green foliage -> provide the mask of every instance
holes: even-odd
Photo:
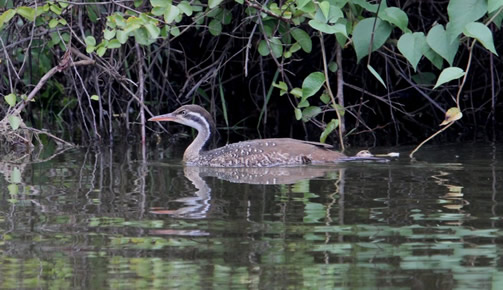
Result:
[[[473,23],[468,23],[465,27],[463,32],[466,36],[471,37],[476,39],[487,49],[491,52],[496,55],[498,55],[494,46],[494,44],[492,34],[488,27],[483,24],[479,22],[471,22]]]
[[[397,43],[397,47],[402,54],[409,62],[412,66],[415,72],[418,66],[417,65],[421,59],[423,55],[423,51],[425,50],[426,42],[426,38],[423,32],[417,32],[413,33],[406,33],[401,36]]]
[[[340,69],[342,74],[348,74],[347,66],[361,72],[368,70],[379,84],[371,90],[394,87],[385,82],[391,79],[379,65],[384,61],[395,59],[402,65],[401,70],[422,89],[426,85],[430,87],[436,79],[435,88],[464,75],[464,59],[458,56],[467,45],[475,40],[485,48],[485,52],[498,55],[492,30],[501,25],[503,18],[503,0],[451,0],[443,6],[448,15],[434,25],[417,25],[417,17],[410,17],[414,10],[391,6],[385,1],[381,1],[349,0],[326,0],[322,1],[302,0],[257,2],[212,0],[208,1],[137,0],[133,2],[123,3],[120,9],[113,10],[100,4],[71,6],[64,2],[49,1],[37,6],[24,3],[6,2],[0,15],[0,33],[9,28],[12,36],[15,26],[33,24],[49,31],[43,38],[35,38],[29,53],[37,62],[37,72],[21,77],[25,85],[31,85],[59,61],[60,55],[58,48],[64,51],[71,38],[73,47],[84,50],[80,45],[85,43],[85,52],[105,58],[119,55],[129,57],[136,55],[130,51],[133,44],[141,44],[145,50],[155,51],[147,67],[163,70],[163,61],[172,61],[164,51],[173,48],[180,54],[191,44],[182,34],[192,37],[198,44],[200,39],[214,39],[214,44],[229,38],[244,41],[236,45],[247,55],[241,59],[248,61],[260,59],[262,65],[278,65],[281,79],[274,85],[279,95],[297,101],[293,112],[298,120],[308,121],[338,106],[332,92],[337,81],[336,71]],[[338,68],[334,59],[334,47],[338,43],[343,49],[348,65]],[[123,59],[117,69],[133,80],[139,75],[131,70],[131,59]],[[78,33],[70,34],[69,27],[75,26],[77,8],[84,18],[83,37]],[[330,125],[321,120],[315,124],[326,134],[340,127],[339,123]],[[11,52],[12,58],[20,64],[27,63],[22,48]],[[5,100],[10,107],[16,104],[11,95],[3,93]],[[289,79],[293,75],[308,75],[303,79]],[[328,57],[322,60],[322,44]],[[224,72],[224,66],[231,62],[215,66]],[[335,120],[344,126],[342,121],[329,116],[327,120]],[[363,65],[359,62],[368,56],[368,63]],[[298,61],[309,58],[309,65]],[[106,98],[101,97],[101,104],[107,105]],[[90,100],[99,100],[98,95],[93,95]],[[190,68],[184,67],[181,71],[192,72]],[[171,45],[177,38],[182,40],[175,45]],[[187,65],[200,65],[186,60]],[[225,91],[225,82],[221,82],[221,89]],[[216,83],[206,80],[196,83]],[[217,51],[228,51],[219,46]],[[345,112],[342,107],[336,112]],[[391,58],[385,59],[384,53]],[[380,49],[383,53],[374,53]]]
[[[461,68],[455,67],[448,67],[443,70],[440,74],[438,79],[434,87],[434,89],[443,84],[455,79],[457,79],[463,76],[464,76],[465,72]]]
[[[357,62],[359,62],[362,58],[366,56],[371,52],[375,51],[381,47],[387,40],[391,33],[392,28],[390,24],[375,17],[370,17],[372,18],[367,18],[359,22],[355,27],[353,33],[353,42],[357,57]],[[370,52],[369,49],[370,45],[372,40],[372,49]]]
[[[451,65],[452,65],[459,46],[459,40],[455,39],[451,41],[448,36],[442,25],[435,25],[429,32],[426,38],[427,42],[431,49],[447,61]]]

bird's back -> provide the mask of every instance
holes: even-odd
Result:
[[[201,152],[200,159],[192,165],[219,167],[262,167],[279,166],[308,164],[331,163],[336,162],[347,157],[343,154],[332,150],[332,145],[286,138],[275,138],[273,139],[260,139],[235,143],[209,151]]]

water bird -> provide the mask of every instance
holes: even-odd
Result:
[[[327,144],[287,138],[258,139],[234,143],[218,148],[209,150],[209,146],[216,131],[216,127],[213,119],[209,112],[199,105],[184,105],[172,112],[167,114],[155,116],[149,119],[149,121],[170,121],[182,124],[196,129],[198,133],[196,137],[193,141],[186,149],[183,156],[183,160],[187,165],[192,166],[225,167],[265,167],[312,164],[335,163],[348,157],[342,153],[334,150],[332,146]]]

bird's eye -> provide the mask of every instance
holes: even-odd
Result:
[[[187,113],[187,111],[183,110],[182,110],[178,113],[181,115],[186,115]]]

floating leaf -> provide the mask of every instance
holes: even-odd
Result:
[[[19,127],[21,123],[21,119],[17,116],[11,115],[9,115],[8,120],[10,125],[13,130],[17,130]]]
[[[465,75],[465,73],[462,68],[456,67],[448,67],[443,70],[440,74],[436,83],[433,89],[437,88],[439,86],[452,80],[457,79]]]
[[[371,65],[367,65],[367,67],[371,73],[372,73],[385,88],[387,88],[384,81],[383,80],[379,74],[375,70]]]
[[[97,95],[93,95],[90,97],[92,99],[90,100],[99,101],[99,96]]]
[[[446,112],[444,121],[439,125],[442,126],[443,126],[458,120],[462,118],[463,115],[459,108],[455,107],[451,107],[453,108],[448,109],[448,111]]]
[[[438,54],[443,58],[452,66],[453,61],[456,54],[458,50],[459,44],[459,40],[455,38],[452,42],[448,39],[447,34],[442,25],[437,25],[430,29],[426,38],[428,45]]]
[[[386,22],[379,19],[373,18],[366,18],[361,21],[355,26],[352,34],[353,38],[354,48],[357,55],[357,62],[358,62],[369,53],[369,49],[372,37],[372,32],[374,28],[374,23],[376,20],[372,47],[372,51],[379,49],[386,41],[390,35],[392,29],[390,25]]]
[[[314,72],[310,74],[304,79],[302,86],[302,95],[303,99],[305,99],[315,94],[321,88],[325,81],[325,77],[323,73],[321,72]]]
[[[406,33],[401,36],[397,44],[399,50],[409,62],[412,66],[415,72],[416,71],[417,65],[421,58],[423,54],[424,47],[426,44],[426,38],[423,32],[417,32],[415,33]]]
[[[4,98],[7,103],[12,107],[13,106],[16,104],[16,95],[13,93],[10,94],[6,95],[5,94]]]
[[[102,46],[103,47],[99,47],[96,52],[98,56],[102,57],[105,53],[107,49],[106,47]]]
[[[290,31],[293,38],[299,43],[301,47],[306,53],[310,53],[312,50],[312,41],[308,33],[307,33],[303,30],[299,28],[295,28]]]
[[[325,143],[327,137],[337,128],[339,124],[339,120],[337,119],[332,119],[327,125],[327,126],[324,130],[320,136],[320,141],[321,143]]]
[[[466,25],[465,28],[463,32],[466,36],[471,37],[476,39],[487,49],[496,55],[498,55],[494,46],[493,37],[492,33],[488,27],[483,24],[479,22],[473,22]]]

